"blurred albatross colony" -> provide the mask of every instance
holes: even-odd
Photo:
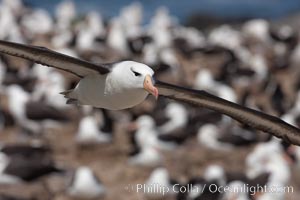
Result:
[[[300,156],[300,148],[283,142],[245,126],[212,111],[159,98],[157,102],[151,97],[137,107],[121,111],[107,111],[86,106],[80,107],[66,105],[65,100],[59,93],[75,86],[78,79],[70,74],[24,60],[1,54],[0,69],[0,200],[27,199],[53,199],[57,200],[78,199],[208,199],[237,200],[296,199],[300,192],[299,162]],[[0,39],[47,47],[63,53],[97,63],[102,63],[128,59],[145,63],[153,68],[159,79],[197,89],[204,89],[216,95],[234,102],[277,116],[295,126],[300,127],[300,94],[299,67],[300,61],[299,28],[291,23],[255,19],[233,24],[219,24],[202,30],[182,25],[172,16],[165,7],[158,8],[146,24],[142,23],[144,10],[140,3],[134,3],[124,6],[116,16],[104,20],[99,12],[79,13],[72,1],[64,1],[58,4],[52,16],[49,11],[25,6],[20,0],[2,0],[0,4]],[[170,190],[165,194],[159,191],[136,190],[140,183],[146,189],[156,184]],[[252,189],[233,192],[215,191],[210,185],[220,188],[242,188],[247,187]],[[277,192],[272,192],[257,186],[275,187]]]

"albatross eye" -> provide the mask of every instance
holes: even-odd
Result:
[[[131,72],[133,72],[135,76],[141,76],[141,74],[137,72],[133,71]]]

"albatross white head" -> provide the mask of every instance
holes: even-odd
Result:
[[[145,96],[149,93],[156,97],[157,99],[158,95],[158,91],[156,87],[154,87],[154,82],[153,77],[154,71],[148,66],[144,64],[132,61],[121,61],[123,62],[116,63],[114,67],[112,72],[114,79],[114,80],[118,82],[118,85],[122,84],[121,88],[126,90],[126,89],[130,90],[134,89],[142,91],[147,92]]]

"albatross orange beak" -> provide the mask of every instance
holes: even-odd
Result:
[[[156,87],[154,87],[152,79],[150,75],[146,75],[145,80],[144,78],[144,83],[143,85],[145,90],[154,96],[155,96],[156,100],[158,97],[158,91]]]

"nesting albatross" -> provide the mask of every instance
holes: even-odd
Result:
[[[300,130],[276,117],[236,104],[210,94],[202,90],[194,90],[175,85],[170,84],[159,81],[155,81],[155,86],[153,77],[154,73],[150,67],[144,64],[132,61],[125,61],[108,64],[96,64],[58,53],[49,49],[42,47],[21,44],[0,40],[0,52],[3,53],[27,59],[37,63],[56,68],[75,74],[81,79],[74,89],[62,93],[68,99],[66,103],[72,103],[82,105],[90,105],[97,107],[113,110],[118,110],[132,107],[140,103],[147,97],[149,93],[153,95],[157,98],[159,94],[167,98],[198,105],[221,113],[227,115],[240,122],[248,125],[256,129],[267,132],[284,140],[293,144],[300,145]]]

